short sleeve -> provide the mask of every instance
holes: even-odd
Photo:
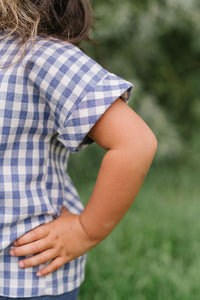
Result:
[[[53,129],[59,133],[58,140],[64,144],[71,152],[76,152],[90,144],[93,141],[86,136],[90,130],[109,107],[116,99],[120,98],[126,102],[128,101],[133,85],[129,82],[107,71],[77,47],[71,44],[55,40],[51,41],[39,40],[34,52],[29,63],[29,78],[39,93],[40,101],[43,100],[48,106],[53,122]]]
[[[95,124],[98,120],[105,112],[116,99],[120,98],[124,101],[127,102],[130,96],[132,88],[132,84],[126,81],[111,73],[107,73],[105,77],[94,87],[94,89],[87,93],[83,99],[79,102],[68,119],[66,121],[59,136],[59,140],[65,144],[71,152],[76,152],[93,142],[87,135],[90,130]]]

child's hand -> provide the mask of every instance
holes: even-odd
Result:
[[[30,257],[20,261],[18,266],[23,268],[35,266],[51,261],[46,267],[37,272],[36,276],[43,276],[53,272],[63,265],[72,260],[84,254],[98,243],[90,239],[86,234],[80,222],[79,216],[71,213],[64,209],[63,209],[60,217],[50,223],[42,225],[25,234],[12,244],[17,247],[10,251],[10,255],[17,256],[21,256],[34,255]]]

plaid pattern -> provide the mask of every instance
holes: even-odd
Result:
[[[8,64],[16,61],[21,54],[17,49],[17,43],[13,36],[0,38],[0,98],[0,237],[0,294],[9,297],[27,297],[45,295],[58,295],[72,290],[79,287],[84,278],[84,272],[86,257],[83,256],[65,265],[53,273],[41,278],[36,277],[39,266],[23,269],[18,268],[18,262],[20,258],[10,256],[9,251],[14,240],[37,226],[51,221],[59,216],[62,206],[66,206],[68,210],[79,215],[83,208],[78,195],[69,177],[66,173],[66,169],[69,152],[75,152],[93,142],[87,137],[87,133],[109,106],[120,96],[124,101],[128,100],[132,86],[130,83],[110,73],[104,69],[75,46],[55,39],[49,40],[38,38],[32,48],[30,43],[22,60],[8,68],[4,68]]]

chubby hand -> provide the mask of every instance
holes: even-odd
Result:
[[[12,244],[17,247],[10,250],[10,255],[18,257],[32,255],[31,257],[19,261],[19,267],[23,268],[36,266],[47,262],[52,261],[45,267],[36,273],[37,276],[44,276],[51,273],[70,261],[88,252],[88,251],[99,243],[90,239],[85,232],[81,224],[79,216],[68,212],[64,207],[60,216],[55,220],[47,224],[42,225],[23,235]]]

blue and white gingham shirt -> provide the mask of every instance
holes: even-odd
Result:
[[[0,44],[0,294],[9,297],[27,297],[45,295],[58,295],[72,290],[78,287],[84,279],[85,255],[65,265],[54,272],[44,277],[36,277],[36,273],[42,266],[22,269],[18,267],[18,262],[23,257],[10,257],[9,252],[12,242],[25,233],[42,224],[49,222],[58,217],[64,204],[71,213],[80,214],[83,208],[76,191],[66,171],[67,162],[70,151],[75,152],[92,142],[87,136],[88,132],[110,105],[120,96],[124,101],[128,100],[132,86],[132,84],[108,72],[86,55],[78,48],[71,44],[54,39],[50,40],[39,38],[35,41],[34,46],[30,43],[23,59],[7,68],[3,68],[17,60],[21,54],[14,36],[6,37],[1,35]]]

